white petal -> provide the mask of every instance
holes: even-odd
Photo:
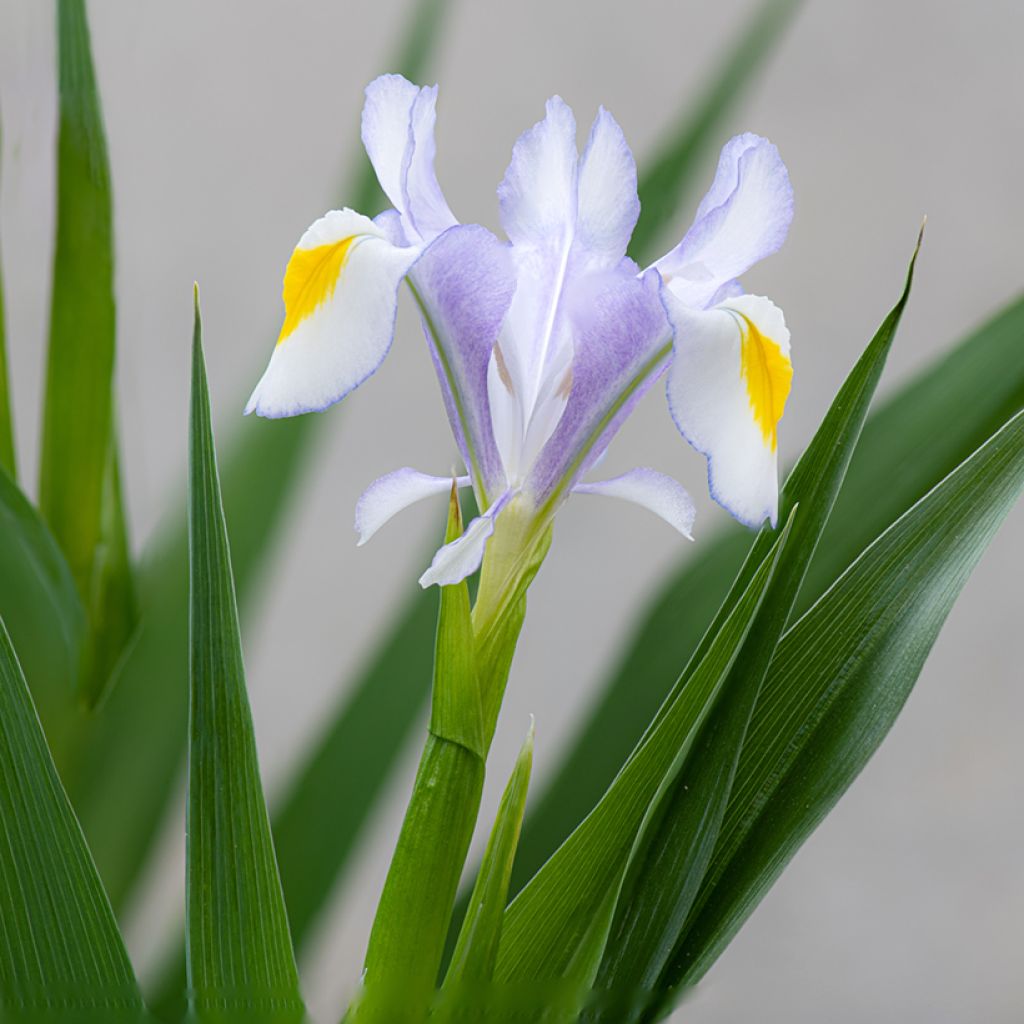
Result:
[[[756,529],[766,519],[777,521],[778,487],[776,424],[782,416],[791,378],[789,335],[781,311],[765,298],[747,295],[730,299],[707,311],[694,311],[669,298],[668,306],[676,331],[675,349],[667,385],[669,408],[679,429],[693,446],[707,456],[711,496],[741,522]]]
[[[693,224],[680,244],[656,264],[672,292],[687,305],[703,308],[717,300],[716,293],[726,284],[744,273],[757,262],[778,250],[784,242],[793,214],[793,194],[786,168],[774,144],[756,135],[747,133],[731,139],[723,149],[712,186],[698,208]]]
[[[393,337],[399,283],[423,250],[397,247],[387,240],[381,227],[362,215],[348,209],[329,212],[305,231],[289,262],[284,281],[285,322],[269,364],[245,409],[267,417],[289,416],[328,408],[373,374],[386,355]]]
[[[640,210],[637,188],[636,164],[619,125],[607,111],[601,108],[593,124],[589,138],[580,162],[578,232],[579,243],[597,266],[613,268],[624,256]]]
[[[520,136],[514,147],[511,161],[498,190],[502,224],[509,239],[516,245],[524,244],[561,249],[564,239],[574,231],[577,209],[577,167],[576,126],[572,111],[559,96],[547,101],[545,118]]]
[[[367,86],[362,118],[362,140],[382,188],[400,215],[406,236],[413,240],[427,242],[457,223],[446,202],[437,181],[434,166],[435,150],[434,133],[437,86],[420,88],[398,75],[382,75]]]
[[[684,488],[673,478],[649,468],[638,468],[608,480],[577,484],[574,489],[574,493],[601,495],[626,500],[646,508],[658,516],[688,539],[692,540],[692,530],[695,518],[695,508],[691,498]]]
[[[357,502],[355,514],[355,528],[359,536],[358,545],[364,544],[384,525],[399,512],[417,502],[434,495],[451,492],[452,477],[441,477],[425,474],[410,468],[402,468],[379,478],[368,487]],[[464,476],[454,479],[459,488],[469,486],[470,477]]]
[[[437,551],[430,566],[420,578],[419,583],[424,588],[436,584],[444,586],[460,582],[474,572],[480,566],[487,542],[494,530],[495,520],[512,496],[514,492],[506,492],[483,514],[469,523],[461,537],[442,547]]]

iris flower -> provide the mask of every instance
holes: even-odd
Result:
[[[713,183],[682,242],[644,271],[625,255],[639,212],[635,163],[619,125],[602,107],[580,156],[572,111],[558,96],[547,101],[545,118],[519,138],[498,193],[506,243],[481,226],[459,224],[440,189],[434,170],[435,88],[419,88],[398,75],[385,75],[369,85],[362,117],[362,141],[392,208],[373,219],[349,209],[330,211],[304,232],[283,277],[284,323],[271,359],[245,410],[274,418],[322,410],[339,401],[377,371],[392,344],[400,284],[406,281],[419,310],[464,471],[456,484],[473,488],[481,513],[458,539],[440,548],[421,580],[422,585],[456,583],[477,569],[498,521],[506,515],[538,535],[570,493],[603,494],[644,505],[689,538],[694,518],[693,503],[679,482],[650,468],[638,468],[610,480],[583,482],[639,400],[664,374],[671,416],[682,435],[707,458],[710,494],[738,520],[754,528],[777,517],[777,429],[790,387],[789,333],[780,310],[769,299],[744,293],[737,278],[782,245],[792,217],[792,193],[785,167],[771,142],[750,133],[733,138],[723,149]],[[420,499],[449,490],[453,479],[402,468],[375,481],[357,503],[356,526],[362,544],[395,514]]]

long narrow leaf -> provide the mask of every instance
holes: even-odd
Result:
[[[515,899],[506,912],[496,974],[498,983],[517,984],[545,979],[556,980],[566,976],[582,942],[592,933],[595,919],[601,916],[609,889],[617,886],[646,810],[666,775],[688,747],[733,664],[759,610],[783,542],[779,541],[762,565],[680,693],[674,695],[669,708],[627,762],[597,806]]]
[[[906,700],[960,590],[1024,486],[1024,415],[1022,411],[870,546],[784,638],[763,689],[752,729],[742,754],[736,785],[712,864],[689,923],[660,982],[662,998],[653,1008],[658,1011],[679,987],[697,982],[742,924],[805,839],[831,809],[885,737]]]
[[[800,6],[800,0],[763,0],[761,7],[747,22],[696,106],[686,105],[675,128],[669,132],[640,178],[638,189],[641,205],[641,213],[632,237],[630,253],[641,265],[654,257],[653,248],[662,232],[673,223],[703,158],[719,134],[722,124],[746,89],[750,87],[762,65],[775,49],[783,32]]]
[[[0,469],[5,470],[13,480],[17,479],[16,457],[14,441],[13,414],[11,400],[9,374],[7,360],[2,262],[2,247],[0,247]],[[0,161],[2,161],[2,129],[0,129]]]
[[[79,727],[74,768],[65,778],[115,908],[121,908],[132,889],[175,788],[183,759],[187,705],[179,682],[187,670],[187,563],[184,519],[175,518],[151,545],[139,578],[143,627],[119,674],[118,685],[96,720]],[[224,460],[222,481],[239,600],[243,613],[275,548],[280,528],[319,433],[322,417],[306,416],[271,422],[250,418],[238,424]],[[414,701],[395,714],[394,746],[382,742],[373,752],[375,767],[361,781],[366,791],[353,797],[352,810],[330,823],[304,818],[302,846],[324,856],[305,878],[306,864],[288,857],[289,837],[282,838],[282,871],[287,891],[310,892],[302,904],[295,903],[294,918],[300,939],[349,852],[374,791],[392,765],[420,705]],[[370,664],[354,689],[352,728],[338,727],[330,732],[344,746],[357,728],[363,744],[383,718],[393,713],[383,687],[370,682],[382,677],[390,687],[400,678],[423,700],[429,686],[429,658],[436,612],[432,596],[417,594],[408,609],[408,645],[389,653],[390,664]],[[405,74],[418,78],[436,50],[441,24],[451,0],[416,0],[396,67]],[[372,169],[366,163],[345,201],[368,213],[377,206],[379,191]],[[181,990],[176,981],[160,989],[167,994]],[[317,850],[324,831],[333,835]]]
[[[197,292],[196,299],[189,461],[190,631],[190,735],[186,872],[187,929],[186,937],[190,1007],[201,1019],[273,1021],[302,1020],[304,1012],[260,778],[246,687],[227,531],[220,494],[203,353]]]
[[[460,989],[468,996],[478,995],[491,983],[497,958],[502,923],[511,872],[522,823],[532,765],[534,731],[532,723],[499,806],[492,831],[469,902],[469,907],[445,979],[444,990],[458,1001]]]
[[[710,861],[731,791],[740,752],[765,673],[791,613],[800,586],[841,487],[909,295],[917,253],[916,249],[902,294],[847,379],[783,489],[780,502],[783,511],[800,507],[785,555],[777,569],[759,617],[691,753],[661,797],[659,808],[644,830],[639,848],[634,851],[596,987],[628,996],[625,1006],[607,1005],[601,1019],[631,1021],[640,1010],[628,998],[634,990],[651,989],[664,967]],[[765,529],[758,537],[728,598],[690,662],[698,661],[756,565],[762,560],[773,533]]]
[[[0,623],[0,892],[0,1019],[13,1022],[65,1021],[101,1024],[140,1021],[143,1016],[142,1000],[117,925],[79,827],[60,782],[6,628]]]
[[[70,569],[53,536],[31,503],[4,471],[0,470],[0,616],[6,621],[33,691],[52,748],[60,750],[66,746],[73,689],[77,675],[85,631],[85,615]]]
[[[124,535],[124,510],[111,452],[115,443],[113,380],[116,329],[111,185],[102,115],[94,74],[84,0],[57,0],[59,105],[56,236],[40,469],[39,506],[66,555],[90,618],[90,634],[81,673],[81,695],[88,705],[96,704],[112,669],[133,632],[136,618],[130,562],[116,553]]]
[[[797,599],[798,614],[816,600],[871,541],[990,436],[1024,401],[1024,300],[1019,300],[958,344],[946,357],[910,382],[868,418],[837,503]],[[681,567],[647,609],[594,708],[552,779],[527,816],[513,878],[513,891],[523,885],[595,803],[659,707],[682,665],[696,648],[704,626],[715,614],[744,558],[750,535],[732,526]]]
[[[442,587],[438,620],[430,727],[409,803],[371,930],[359,995],[347,1018],[355,1024],[415,1024],[426,1019],[431,1005],[459,880],[476,822],[482,792],[485,760],[484,731],[468,585],[465,581]],[[456,487],[453,481],[445,543],[451,543],[462,536],[462,523]]]

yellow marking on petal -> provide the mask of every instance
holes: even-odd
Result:
[[[514,385],[502,350],[499,343],[495,342],[493,353],[495,358],[496,368],[501,381],[510,395],[515,395]]]
[[[336,242],[309,249],[295,248],[286,268],[283,286],[283,298],[285,306],[285,318],[277,343],[281,344],[307,318],[332,296],[353,246],[360,236],[354,235]]]
[[[777,424],[781,420],[790,390],[793,371],[791,362],[776,342],[762,333],[752,321],[739,313],[741,334],[741,376],[746,381],[748,395],[755,420],[760,428],[766,444],[775,452],[777,446]]]

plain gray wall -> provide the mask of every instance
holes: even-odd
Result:
[[[140,549],[183,480],[192,280],[202,284],[211,385],[222,439],[266,360],[280,317],[280,280],[290,249],[308,223],[335,202],[341,171],[354,163],[362,86],[387,65],[407,3],[91,0],[94,48],[106,115],[116,196],[119,306],[119,389],[133,534]],[[885,380],[889,389],[1015,295],[1022,283],[1024,6],[1015,2],[810,2],[720,139],[746,128],[772,137],[789,165],[796,192],[797,216],[786,249],[749,275],[748,285],[780,303],[791,327],[797,378],[781,435],[787,459],[800,452],[845,373],[898,292],[922,213],[931,218],[917,286]],[[696,1024],[741,1021],[1007,1022],[1023,1020],[1024,874],[1021,870],[1024,509],[1017,509],[968,585],[892,737],[831,818],[812,838],[680,1017]],[[405,307],[392,355],[378,376],[328,417],[314,471],[296,496],[287,542],[274,556],[260,607],[246,628],[250,688],[265,774],[272,794],[384,623],[392,603],[420,572],[425,541],[440,528],[441,505],[411,510],[359,551],[350,525],[356,496],[374,476],[403,464],[445,473],[454,452],[415,316]],[[739,28],[754,4],[524,0],[512,5],[461,0],[430,79],[441,81],[438,171],[456,215],[497,227],[495,192],[515,137],[538,118],[549,93],[564,95],[584,128],[600,103],[614,112],[641,160]],[[492,760],[486,818],[532,713],[537,716],[537,775],[550,768],[643,599],[686,548],[666,526],[629,506],[578,500],[561,512],[553,551],[536,585]],[[52,236],[54,95],[52,5],[36,0],[0,0],[0,100],[3,117],[2,239],[21,458],[34,463]],[[365,938],[407,793],[416,752],[411,751],[322,925],[323,942],[306,966],[309,1005],[331,1021],[358,975]],[[609,471],[646,463],[679,475],[699,499],[698,547],[725,515],[705,498],[702,461],[676,436],[657,388],[612,446]],[[182,889],[182,825],[177,816],[128,933],[141,964],[152,964]],[[665,239],[667,245],[688,223],[692,205]]]

